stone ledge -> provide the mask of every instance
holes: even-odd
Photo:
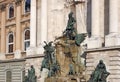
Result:
[[[45,56],[42,54],[38,54],[40,55],[30,55],[27,57],[24,58],[26,59],[37,58],[41,58]]]
[[[84,52],[88,52],[86,53],[91,52],[96,52],[101,51],[114,50],[120,50],[120,46],[114,46],[112,47],[104,47],[98,48],[88,49]]]
[[[5,60],[0,60],[0,63],[7,63],[14,62],[18,62],[25,61],[24,57],[23,59],[17,59]]]

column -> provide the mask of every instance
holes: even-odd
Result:
[[[101,32],[102,31],[100,25],[100,13],[101,15],[100,10],[100,6],[101,8],[100,4],[104,2],[100,2],[100,0],[92,0],[92,10],[91,8],[92,12],[92,19],[91,17],[92,21],[91,19],[92,23],[91,26],[92,24],[92,30],[91,34],[92,34],[91,38],[88,38],[88,48],[98,48],[102,47],[102,43]],[[93,46],[93,44],[94,44],[94,45]]]
[[[38,0],[37,5],[37,46],[39,46],[41,42],[40,40],[41,38],[40,39],[41,35],[41,3],[40,5],[41,1],[42,0]]]
[[[100,24],[100,4],[99,0],[92,0],[92,36],[100,36],[100,26],[99,28]]]
[[[36,28],[37,24],[36,26],[37,21],[35,20],[37,20],[36,17],[36,9],[37,5],[36,4],[36,0],[31,0],[31,8],[30,12],[31,10],[30,15],[30,46],[27,50],[27,56],[35,55],[36,53],[36,43],[37,37],[36,39],[37,35],[36,36],[37,32],[36,34],[37,31],[36,30],[37,26]]]
[[[6,6],[4,3],[2,6],[1,4],[1,49],[0,54],[1,52],[0,57],[1,60],[3,58],[4,61],[6,50],[6,35],[5,28],[6,14],[5,12]]]
[[[16,42],[15,46],[16,44],[16,49],[14,50],[16,50],[14,54],[15,56],[13,57],[17,58],[21,58],[21,42],[22,44],[21,39],[21,32],[22,34],[21,29],[21,22],[20,24],[21,16],[21,1],[16,1],[16,36],[18,36],[14,39],[16,39]]]
[[[39,36],[40,40],[40,44],[37,49],[37,54],[41,54],[42,55],[44,51],[43,47],[44,43],[44,41],[47,41],[47,0],[41,0],[41,20],[40,33],[40,38]]]
[[[36,47],[36,0],[31,0],[31,10],[30,14],[31,12],[30,17],[30,47]]]
[[[42,42],[47,41],[47,0],[41,0],[41,43],[44,43]]]
[[[5,10],[6,9],[2,10],[1,15],[1,53],[5,53],[6,51],[6,38],[5,25],[5,21],[6,17],[5,14]]]
[[[76,14],[77,28],[77,32],[80,33],[87,33],[86,28],[86,3],[84,2],[78,2],[80,3],[76,4]],[[80,0],[76,0],[78,1]]]
[[[105,45],[106,46],[113,46],[120,45],[120,35],[118,33],[119,29],[118,31],[118,24],[119,26],[118,21],[119,21],[118,12],[119,14],[118,9],[118,2],[119,4],[118,0],[110,0],[109,3],[109,35],[106,36]]]
[[[110,3],[109,9],[110,7],[109,11],[110,15],[109,13],[110,17],[109,23],[110,21],[109,25],[110,29],[109,27],[110,31],[110,33],[118,33],[118,17],[119,19],[118,15],[119,11],[118,13],[118,0],[110,0],[109,5]]]

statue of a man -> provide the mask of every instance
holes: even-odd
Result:
[[[75,29],[74,26],[74,25],[76,22],[75,18],[73,16],[73,12],[70,12],[68,16],[69,19],[68,20],[67,26],[64,32],[63,33],[65,36],[71,40],[73,40],[74,39],[76,34],[77,34]]]
[[[35,70],[32,64],[31,66],[31,70],[28,70],[28,74],[29,82],[36,82]]]
[[[107,76],[111,73],[107,72],[105,64],[104,65],[103,60],[100,60],[98,65],[97,66],[95,70],[92,74],[90,80],[87,82],[106,82],[106,80]]]
[[[73,12],[70,12],[68,16],[69,20],[68,18],[68,21],[66,29],[73,29],[74,27],[74,23],[75,25],[76,21],[73,16]]]

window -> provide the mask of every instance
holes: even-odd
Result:
[[[24,32],[24,48],[25,52],[26,50],[30,45],[30,30],[28,29],[27,28]]]
[[[9,10],[9,18],[15,17],[14,16],[14,6],[12,5],[10,5]]]
[[[6,82],[12,82],[12,72],[11,71],[7,71],[6,74]]]
[[[13,33],[9,33],[8,38],[8,53],[12,53],[13,51],[13,41],[14,43],[13,39],[14,41],[13,37]]]
[[[30,5],[31,1],[32,0],[25,0],[25,13],[28,12],[30,12],[30,8],[31,4]]]

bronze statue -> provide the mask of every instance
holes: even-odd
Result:
[[[46,45],[44,47],[44,51],[45,49],[44,53],[48,58],[51,63],[52,63],[52,57],[54,57],[54,53],[55,49],[53,45],[52,47],[52,43],[54,43],[52,41],[47,44],[48,43],[44,41],[44,42]]]
[[[95,70],[91,75],[91,77],[88,82],[107,82],[106,79],[110,73],[108,72],[107,72],[105,64],[104,65],[103,60],[100,60],[98,65],[97,66]]]
[[[46,55],[45,55],[44,59],[43,59],[41,67],[41,72],[43,69],[44,68],[45,68],[49,70],[50,68],[49,60]]]
[[[88,35],[85,33],[81,33],[83,34],[77,34],[75,37],[75,43],[77,46],[81,46],[79,45],[86,39],[84,38]]]
[[[55,62],[51,65],[50,70],[48,74],[48,77],[50,77],[54,76],[60,71],[60,67],[58,63],[56,62]]]
[[[35,70],[33,66],[34,65],[31,65],[31,69],[29,70],[28,68],[28,76],[25,76],[25,82],[38,82],[36,81],[37,77],[35,75]]]
[[[65,30],[63,33],[63,36],[66,36],[67,40],[75,40],[75,44],[78,46],[80,46],[80,44],[86,39],[84,38],[88,35],[86,33],[78,34],[77,33],[76,28],[75,30],[74,25],[76,22],[75,18],[73,16],[73,12],[70,12],[68,16],[69,17],[66,29]]]
[[[63,33],[68,39],[73,40],[75,39],[76,31],[74,27],[74,25],[76,22],[76,21],[73,16],[73,12],[70,12],[68,16],[69,17],[66,29],[65,30]]]
[[[74,75],[75,74],[74,69],[74,68],[73,64],[69,64],[69,71],[68,75]]]

